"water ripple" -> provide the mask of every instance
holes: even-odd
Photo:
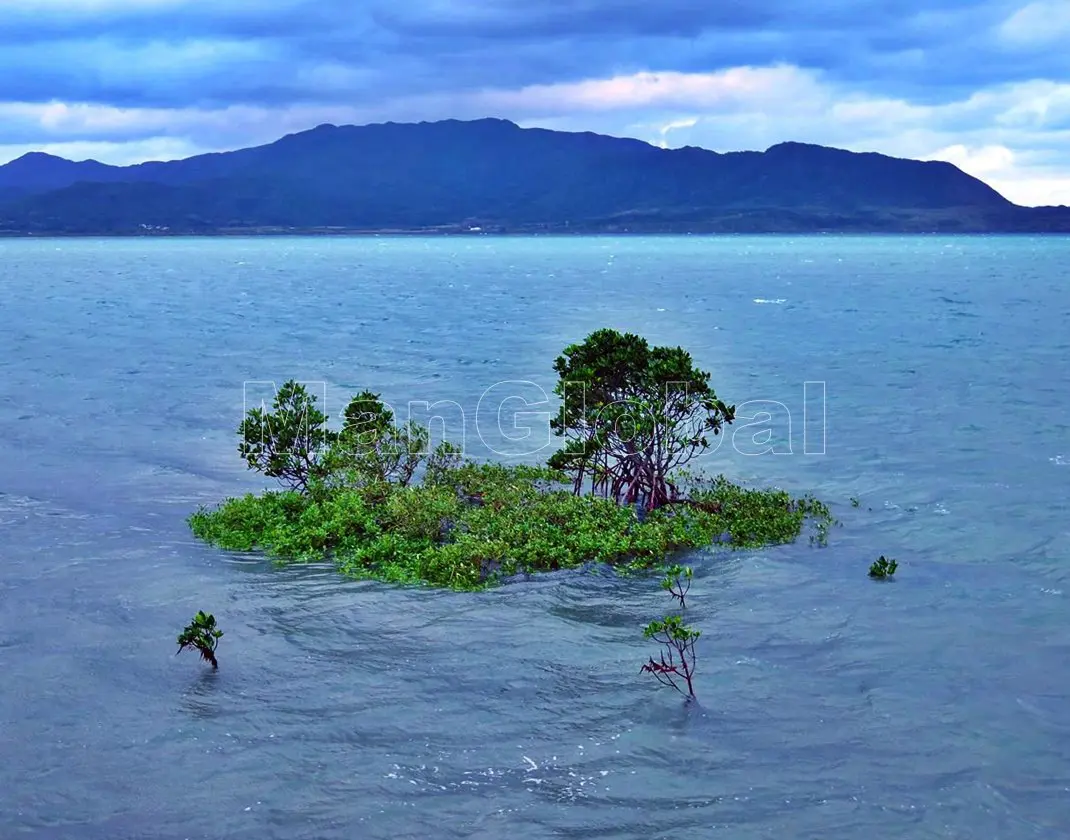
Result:
[[[706,837],[1057,838],[1070,821],[1066,592],[1070,541],[1064,417],[1065,275],[1070,239],[1028,237],[406,238],[1,242],[5,307],[0,312],[0,667],[0,836],[42,838],[447,838],[619,838]],[[641,628],[673,607],[652,576],[618,577],[598,568],[519,581],[484,594],[459,594],[341,580],[326,564],[280,569],[255,554],[225,554],[194,542],[183,520],[195,506],[262,487],[235,456],[246,380],[326,381],[326,410],[336,414],[353,388],[374,387],[392,401],[455,399],[472,418],[482,390],[499,380],[526,379],[552,390],[552,358],[569,342],[606,323],[689,348],[730,401],[775,400],[790,409],[792,456],[743,456],[727,434],[709,466],[753,482],[816,491],[842,520],[825,550],[802,543],[754,552],[699,552],[686,618],[702,630],[696,703],[688,705],[638,672],[654,648]],[[201,607],[215,612],[224,630],[218,673],[174,649],[177,630]],[[864,572],[879,553],[901,560],[894,584],[872,582]],[[825,382],[825,410],[803,383]]]

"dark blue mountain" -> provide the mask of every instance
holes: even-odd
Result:
[[[636,140],[523,128],[501,119],[407,124],[388,123],[358,127],[324,125],[263,146],[175,161],[116,168],[92,161],[77,163],[44,154],[29,154],[0,168],[0,232],[17,233],[134,233],[165,228],[172,232],[387,230],[620,231],[821,230],[1070,230],[1070,208],[1023,209],[949,163],[915,161],[799,143],[782,143],[762,152],[717,153],[692,147],[668,151]]]

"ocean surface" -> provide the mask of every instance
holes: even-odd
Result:
[[[137,239],[0,240],[0,838],[458,839],[861,838],[1064,838],[1070,825],[1070,237],[802,237]],[[761,551],[697,553],[688,617],[701,631],[695,705],[638,673],[652,649],[640,628],[672,607],[654,578],[571,572],[540,577],[473,595],[342,580],[327,566],[277,569],[256,556],[227,554],[193,541],[184,520],[196,507],[264,486],[237,457],[235,431],[244,411],[290,377],[314,384],[332,415],[365,386],[416,419],[442,414],[435,428],[475,456],[538,462],[553,447],[546,425],[556,354],[603,325],[686,347],[741,416],[705,465],[746,482],[818,494],[841,520],[825,549],[801,542]],[[214,612],[223,630],[217,673],[176,647],[175,636],[198,608]],[[901,562],[894,583],[868,580],[867,566],[881,553]]]

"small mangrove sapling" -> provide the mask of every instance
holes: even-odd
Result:
[[[693,573],[692,568],[679,565],[674,565],[667,568],[661,586],[674,598],[680,602],[681,609],[686,607],[685,598],[690,589]]]
[[[187,649],[194,649],[200,652],[201,658],[212,665],[213,669],[218,669],[218,664],[215,652],[219,640],[224,634],[222,630],[217,629],[214,615],[199,611],[178,637],[179,649],[175,655]]]
[[[682,616],[671,616],[662,620],[651,622],[644,630],[645,637],[652,639],[663,645],[665,649],[656,661],[652,656],[648,663],[642,666],[640,671],[652,674],[662,684],[673,688],[690,699],[696,698],[693,685],[693,677],[695,670],[695,643],[702,632],[684,624]],[[686,685],[686,692],[680,684]]]

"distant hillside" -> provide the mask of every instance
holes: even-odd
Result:
[[[282,230],[465,230],[474,227],[492,231],[937,231],[1070,230],[1070,208],[1029,209],[1015,206],[991,188],[948,163],[913,161],[797,143],[782,143],[764,151],[721,154],[696,148],[665,150],[639,141],[598,135],[521,128],[504,120],[488,120],[336,127],[327,125],[286,137],[264,146],[170,162],[113,167],[91,161],[76,163],[36,152],[0,167],[0,233],[127,234],[143,232],[270,232]]]

